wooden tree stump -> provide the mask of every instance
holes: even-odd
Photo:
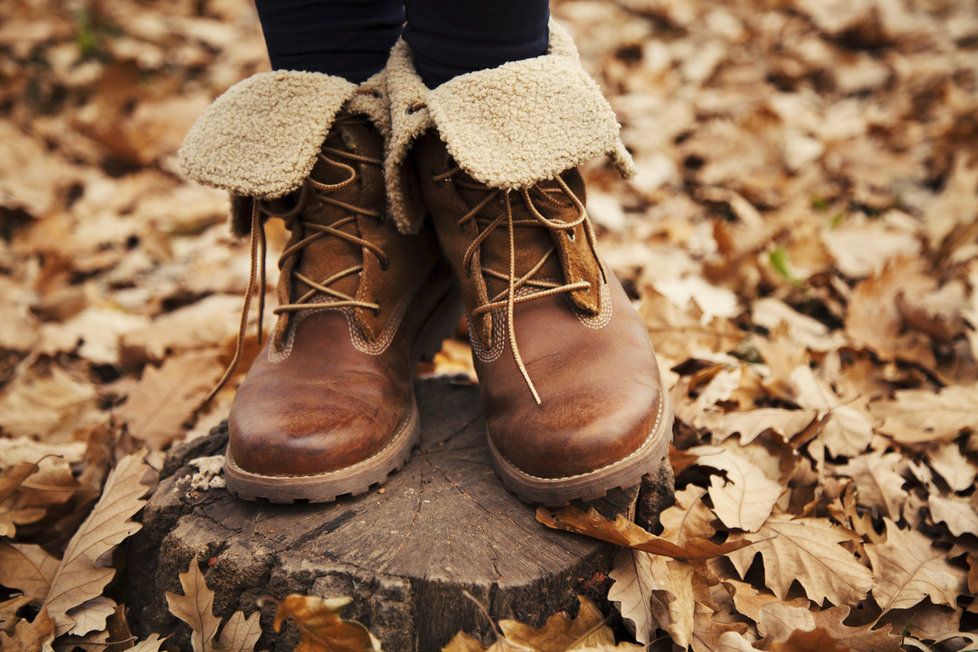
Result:
[[[260,597],[295,593],[325,596],[349,595],[355,600],[344,615],[364,623],[382,642],[385,650],[438,650],[460,629],[491,641],[491,625],[462,591],[467,591],[485,605],[493,618],[515,618],[538,625],[557,610],[575,611],[577,594],[584,594],[604,605],[614,548],[583,537],[547,529],[535,521],[534,508],[518,501],[502,487],[490,467],[477,388],[440,381],[418,382],[423,428],[421,444],[406,467],[389,479],[383,490],[325,505],[277,505],[240,501],[223,489],[192,489],[193,459],[222,454],[227,442],[225,427],[176,449],[167,461],[163,480],[143,513],[143,529],[128,542],[127,571],[129,617],[137,633],[174,633],[173,644],[189,650],[187,631],[167,610],[163,591],[180,592],[178,576],[195,556],[203,565],[207,583],[216,593],[215,612],[223,618],[240,609],[252,614]],[[645,519],[654,519],[671,498],[672,476],[666,465],[661,477],[648,479],[641,500],[639,488],[615,492],[593,505],[603,512],[634,515],[638,504]],[[291,627],[280,636],[270,635],[273,606],[266,606],[262,616],[263,636],[258,649],[291,650],[298,638]]]

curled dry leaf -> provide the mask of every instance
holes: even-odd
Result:
[[[12,637],[0,631],[0,652],[37,652],[41,650],[49,649],[55,637],[55,624],[48,614],[47,610],[42,608],[33,621],[20,620],[14,629]]]
[[[713,503],[713,510],[726,527],[756,532],[768,518],[783,489],[780,484],[767,478],[762,470],[730,448],[703,446],[690,449],[690,452],[698,456],[698,464],[725,471],[727,475],[726,481],[717,476],[712,476],[710,480],[709,495]]]
[[[772,430],[788,441],[808,427],[820,416],[822,410],[814,409],[791,410],[780,408],[762,408],[760,409],[738,412],[703,412],[693,421],[697,427],[710,429],[715,442],[720,442],[735,434],[740,434],[740,443],[745,445],[750,443],[765,431]]]
[[[904,390],[896,392],[894,400],[877,402],[872,405],[873,415],[882,420],[878,430],[902,444],[917,444],[935,442],[946,442],[954,438],[963,430],[978,431],[978,385],[965,386],[949,386],[938,392],[923,390]]]
[[[969,502],[964,500],[946,497],[933,493],[928,496],[928,504],[931,515],[934,521],[946,525],[951,533],[956,536],[961,536],[967,534],[978,536],[978,511],[973,500]]]
[[[904,458],[898,453],[883,454],[878,451],[852,458],[848,464],[837,468],[838,473],[852,478],[857,489],[857,502],[861,505],[874,508],[894,520],[899,520],[902,509],[908,497],[908,493],[903,488],[904,480],[895,470]]]
[[[18,462],[0,472],[0,536],[12,539],[16,536],[16,526],[35,522],[44,516],[45,510],[38,507],[20,505],[10,498],[27,478],[38,470],[38,464],[31,462]]]
[[[196,559],[192,557],[187,571],[179,574],[183,595],[167,592],[165,596],[169,611],[192,629],[191,644],[194,652],[204,652],[212,649],[211,643],[220,625],[221,620],[213,614],[214,593],[207,586]]]
[[[55,624],[58,635],[73,629],[76,624],[71,611],[100,596],[104,588],[115,574],[115,569],[105,565],[108,555],[120,542],[141,528],[139,524],[130,520],[145,504],[145,497],[155,479],[148,483],[146,478],[156,475],[143,461],[143,453],[135,453],[120,460],[107,479],[101,497],[69,543],[51,582],[50,591],[43,602]]]
[[[860,538],[850,531],[833,525],[827,519],[809,518],[793,518],[790,514],[772,515],[754,536],[759,539],[753,548],[732,551],[726,554],[743,578],[757,554],[761,555],[764,566],[766,584],[783,600],[787,595],[792,583],[796,581],[801,585],[809,599],[818,604],[826,600],[836,605],[853,604],[865,597],[873,583],[872,574],[841,544],[858,542]],[[732,534],[730,541],[738,541],[747,535]]]
[[[184,436],[183,425],[190,419],[220,375],[222,370],[218,354],[211,352],[201,353],[191,353],[169,359],[159,368],[147,366],[142,377],[129,396],[128,400],[117,412],[118,418],[127,425],[130,434],[158,451]]]
[[[892,609],[904,609],[914,606],[928,596],[934,604],[955,606],[957,597],[965,588],[966,574],[964,570],[948,563],[944,552],[932,546],[931,541],[919,532],[901,529],[895,523],[886,519],[886,542],[867,544],[865,549],[873,570],[873,595],[884,613]]]
[[[754,541],[744,538],[719,544],[699,537],[689,537],[680,545],[650,533],[634,523],[619,515],[613,521],[601,515],[592,507],[586,513],[575,507],[565,507],[552,511],[544,507],[538,507],[536,514],[537,520],[549,527],[578,533],[617,545],[671,558],[689,560],[705,560],[720,556],[753,545]]]
[[[179,574],[183,595],[167,592],[165,596],[170,612],[191,628],[191,644],[194,652],[251,652],[261,635],[260,612],[256,611],[246,619],[242,611],[235,611],[224,625],[216,644],[214,640],[221,625],[221,619],[213,614],[214,593],[207,585],[196,558],[191,558],[187,571]]]
[[[61,562],[38,545],[0,542],[0,584],[7,588],[19,590],[35,604],[41,604],[50,592],[50,586]]]
[[[47,376],[24,376],[7,386],[5,392],[0,400],[0,414],[4,415],[0,429],[13,436],[40,437],[46,442],[67,441],[76,430],[86,425],[93,424],[101,418],[96,406],[96,390],[92,384],[56,366]]]
[[[938,447],[928,451],[928,458],[931,466],[944,480],[952,491],[964,491],[974,486],[978,468],[963,455],[958,447],[952,444]]]
[[[366,628],[358,622],[344,620],[340,615],[343,609],[353,601],[350,597],[324,598],[291,594],[278,603],[273,628],[278,633],[286,620],[291,620],[299,631],[300,641],[295,652],[362,652],[376,650],[380,647]]]
[[[606,619],[594,604],[582,596],[578,596],[579,608],[577,617],[572,619],[565,613],[558,613],[550,616],[542,627],[538,628],[529,626],[514,620],[501,620],[498,625],[505,639],[505,646],[498,642],[489,650],[495,650],[497,644],[500,651],[515,648],[522,650],[532,650],[542,652],[560,652],[572,650],[610,650],[632,651],[643,650],[641,646],[625,643],[616,646],[613,631],[605,624]]]

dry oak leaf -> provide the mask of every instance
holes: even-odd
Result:
[[[944,523],[953,535],[960,536],[967,534],[978,536],[978,512],[974,505],[974,498],[970,503],[960,499],[948,498],[933,493],[928,496],[928,505],[931,515],[935,522]]]
[[[894,470],[904,458],[898,453],[883,454],[877,451],[852,458],[847,465],[837,467],[837,472],[842,475],[852,477],[858,493],[857,500],[858,504],[868,507],[876,508],[894,521],[899,520],[902,508],[909,496],[903,488],[904,479]]]
[[[653,557],[646,552],[630,550],[619,550],[616,556],[614,566],[608,575],[613,581],[608,593],[608,600],[616,606],[627,627],[638,642],[647,645],[652,640],[652,636],[658,624],[652,613],[651,604],[652,594],[659,586],[653,574]]]
[[[790,374],[789,381],[799,404],[806,408],[817,409],[830,415],[822,425],[821,437],[828,449],[835,455],[847,457],[857,455],[866,449],[873,437],[873,423],[869,416],[855,405],[843,403],[825,383],[818,379],[807,365],[799,365]]]
[[[613,632],[605,623],[605,618],[593,604],[585,598],[579,596],[580,609],[577,618],[572,620],[564,613],[553,614],[541,628],[534,628],[513,620],[504,620],[499,623],[504,637],[486,648],[474,638],[465,632],[459,632],[442,648],[442,652],[553,652],[571,650],[582,652],[640,652],[645,647],[626,642],[615,645]]]
[[[904,330],[904,319],[899,309],[897,298],[902,294],[917,294],[930,288],[933,282],[924,274],[922,259],[894,259],[882,273],[865,279],[856,286],[850,297],[845,323],[846,333],[855,341],[872,350],[884,360],[900,360],[917,364],[932,370],[936,363],[928,337],[920,332]]]
[[[537,652],[562,652],[568,650],[610,650],[633,651],[644,650],[642,646],[625,643],[616,646],[612,630],[605,623],[605,617],[592,602],[578,595],[579,609],[577,617],[572,619],[565,613],[561,612],[550,616],[541,628],[535,628],[513,620],[502,619],[498,624],[505,640],[505,647],[498,642],[489,650],[499,650],[516,649]]]
[[[755,542],[743,538],[735,542],[716,543],[699,537],[688,537],[681,546],[666,539],[652,534],[620,515],[613,521],[603,516],[592,507],[586,512],[572,506],[560,508],[554,511],[542,506],[537,509],[536,520],[551,528],[574,532],[621,546],[671,558],[687,560],[707,560],[751,545]]]
[[[811,630],[797,630],[792,632],[786,640],[773,642],[770,648],[771,652],[851,652],[852,648],[844,645],[833,639],[829,632],[821,628],[816,628]]]
[[[130,314],[120,310],[102,307],[90,307],[65,322],[44,324],[40,329],[41,340],[37,347],[39,352],[53,356],[62,352],[73,352],[77,350],[78,355],[96,364],[120,364],[120,337],[128,333],[144,327],[148,321],[146,316]]]
[[[966,571],[952,565],[946,560],[946,552],[932,547],[930,539],[917,531],[901,529],[893,522],[886,518],[886,542],[866,544],[865,550],[873,569],[873,595],[884,613],[892,609],[902,609],[912,607],[928,596],[934,604],[955,606],[958,595],[965,591]]]
[[[772,641],[768,649],[784,652],[823,652],[827,650],[840,650],[844,652],[901,652],[903,637],[892,633],[892,628],[888,624],[878,629],[873,629],[872,625],[850,626],[843,624],[851,609],[847,606],[839,606],[824,610],[809,612],[813,623],[811,627],[788,629],[782,632],[780,636],[769,637]]]
[[[58,568],[60,561],[36,544],[25,544],[0,542],[0,584],[7,588],[19,590],[35,604],[41,604],[50,592],[50,587]]]
[[[13,539],[16,535],[16,526],[35,522],[43,518],[46,512],[44,508],[28,505],[17,504],[14,500],[10,500],[11,496],[23,483],[30,476],[38,471],[38,464],[34,462],[18,462],[0,472],[0,536],[7,537]]]
[[[710,480],[709,495],[713,503],[713,510],[722,523],[729,528],[736,528],[751,532],[757,531],[769,517],[774,506],[783,491],[782,486],[766,477],[762,470],[745,457],[728,448],[708,446],[699,446],[688,450],[698,456],[697,464],[725,471],[727,475],[726,482],[718,476],[712,476]]]
[[[273,628],[276,633],[280,631],[285,620],[292,620],[299,631],[300,641],[294,652],[362,652],[380,649],[379,644],[363,625],[355,621],[343,620],[340,615],[343,609],[353,601],[350,597],[323,598],[291,594],[278,603]]]
[[[857,543],[861,539],[848,530],[831,524],[828,520],[817,518],[793,518],[785,513],[771,516],[756,534],[760,538],[752,549],[738,550],[726,554],[742,578],[757,554],[761,554],[764,565],[766,583],[779,598],[785,599],[792,583],[797,580],[811,601],[820,604],[827,600],[837,605],[854,604],[865,597],[872,585],[872,574],[841,543]],[[747,535],[736,533],[731,536],[730,541],[741,541]]]
[[[643,551],[626,549],[618,551],[613,568],[609,575],[613,581],[608,594],[608,600],[614,603],[638,642],[644,644],[650,643],[656,629],[661,628],[669,634],[674,643],[685,648],[690,644],[694,628],[694,619],[693,568],[689,563],[649,554]]]
[[[18,621],[22,619],[16,614],[21,608],[30,603],[30,597],[23,595],[17,595],[6,600],[0,601],[0,631],[11,632]]]
[[[166,641],[166,639],[160,638],[158,634],[152,633],[145,639],[136,643],[133,647],[129,649],[129,652],[159,652],[160,648]]]
[[[71,612],[84,606],[86,602],[98,598],[115,573],[115,569],[104,565],[109,553],[126,538],[140,529],[141,525],[130,520],[147,503],[144,497],[155,483],[154,471],[143,461],[144,453],[137,452],[122,458],[106,480],[101,497],[69,543],[51,583],[51,588],[43,604],[56,624],[56,633],[60,635],[73,629],[76,624]]]
[[[805,430],[822,412],[817,409],[790,410],[781,408],[761,408],[742,412],[726,412],[712,411],[699,413],[694,419],[694,425],[712,431],[714,442],[720,442],[735,434],[739,434],[741,445],[747,445],[765,431],[772,430],[786,440],[790,440],[797,434]]]
[[[967,490],[974,485],[978,469],[960,451],[957,445],[950,444],[937,447],[928,451],[928,459],[932,468],[947,484],[951,490],[956,492]]]
[[[674,497],[674,504],[660,513],[659,521],[663,528],[662,537],[681,545],[688,539],[695,538],[709,539],[715,535],[716,531],[712,524],[715,517],[710,509],[701,499],[706,493],[706,489],[692,484],[682,490],[676,491]]]
[[[616,557],[614,568],[609,574],[613,581],[607,598],[614,603],[638,642],[648,644],[657,626],[668,632],[676,644],[689,645],[694,626],[694,604],[692,567],[683,561],[673,561],[638,550],[621,550]],[[691,485],[675,493],[675,504],[662,512],[659,519],[663,527],[662,537],[680,545],[690,538],[708,539],[716,534],[711,522],[715,519],[712,511],[701,501],[707,490],[695,485]]]
[[[47,377],[22,376],[7,386],[6,392],[0,400],[0,414],[4,415],[0,430],[14,436],[39,437],[46,442],[67,441],[77,429],[93,423],[101,417],[97,409],[95,387],[89,382],[55,366]]]
[[[16,625],[12,637],[0,631],[0,652],[37,652],[41,650],[48,650],[55,637],[55,623],[49,616],[47,610],[42,608],[32,622],[22,620]]]
[[[118,418],[128,426],[129,433],[155,450],[161,450],[184,435],[183,424],[190,419],[220,375],[222,370],[217,352],[192,353],[170,358],[159,368],[147,366],[127,401],[117,412]]]
[[[256,611],[247,619],[241,611],[234,612],[225,624],[216,643],[214,639],[222,620],[213,614],[214,592],[207,587],[204,577],[200,570],[196,558],[191,558],[187,571],[179,574],[183,595],[166,592],[165,596],[169,611],[192,629],[191,642],[194,652],[251,652],[262,632],[259,623],[260,612]]]
[[[877,429],[901,444],[916,444],[951,440],[963,430],[978,431],[978,385],[956,385],[947,387],[936,393],[920,389],[896,391],[895,399],[873,403],[871,407],[873,415],[883,421]]]

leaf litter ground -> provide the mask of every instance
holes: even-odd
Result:
[[[626,649],[761,650],[960,650],[978,646],[978,497],[978,1],[912,1],[560,0],[553,10],[575,32],[586,65],[606,90],[640,170],[634,181],[621,182],[600,161],[588,166],[589,205],[606,256],[639,306],[661,359],[678,419],[672,456],[678,494],[656,533],[580,511],[540,512],[541,522],[620,544],[610,595],[624,626],[583,601],[575,618],[556,613],[541,630],[502,620],[494,649]],[[221,193],[185,183],[175,174],[174,153],[185,131],[210,100],[232,83],[267,66],[254,11],[246,2],[10,1],[0,34],[0,398],[0,644],[3,650],[37,649],[56,636],[66,648],[159,650],[164,639],[134,640],[117,603],[113,550],[130,533],[165,452],[173,443],[204,434],[227,414],[234,383],[205,408],[202,399],[233,351],[239,297],[247,284],[247,257],[223,224],[227,201]],[[193,566],[180,578],[185,594],[167,596],[201,649],[252,649],[261,630],[249,613],[217,619],[201,568]],[[308,650],[377,645],[360,624],[343,621],[341,596],[288,597],[274,626],[297,627]],[[424,373],[472,374],[467,345],[456,339]],[[461,633],[447,649],[480,650],[484,645]]]

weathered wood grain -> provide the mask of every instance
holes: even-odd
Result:
[[[224,617],[241,608],[250,615],[260,597],[301,593],[355,598],[346,616],[362,621],[382,640],[385,650],[437,650],[460,628],[490,641],[492,628],[476,606],[462,595],[466,590],[486,606],[493,618],[512,617],[538,624],[554,611],[574,608],[579,592],[603,603],[613,551],[610,547],[578,536],[549,530],[535,521],[533,508],[520,502],[502,488],[489,463],[477,388],[427,380],[418,384],[423,426],[422,444],[407,465],[387,482],[383,493],[376,491],[326,505],[276,505],[240,501],[222,489],[190,491],[191,459],[222,453],[227,440],[224,428],[173,451],[164,470],[165,478],[143,514],[144,528],[128,543],[128,606],[137,631],[175,632],[174,644],[184,646],[186,629],[167,613],[162,591],[179,591],[178,575],[195,555],[202,563],[208,585],[216,592],[215,611]],[[646,498],[637,501],[639,489],[618,491],[594,505],[604,512],[635,515],[636,503],[642,505],[642,518],[654,520],[671,492],[671,474],[646,484]],[[258,649],[286,650],[295,645],[294,632],[263,638]],[[272,607],[264,607],[263,628],[270,633]]]

